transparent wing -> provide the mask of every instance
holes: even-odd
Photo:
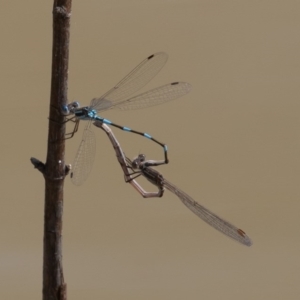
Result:
[[[224,234],[247,246],[251,246],[253,241],[249,238],[244,231],[236,227],[218,216],[203,206],[199,204],[188,195],[176,187],[176,186],[164,179],[164,186],[173,193],[178,196],[181,201],[193,212],[204,221],[210,225]]]
[[[124,101],[122,101],[108,108],[108,109],[112,108],[116,108],[122,110],[131,110],[144,108],[161,104],[173,100],[186,94],[191,90],[191,86],[189,83],[181,82],[175,82],[151,90],[141,94],[133,97]]]
[[[152,55],[145,59],[114,87],[105,94],[99,98],[96,98],[92,100],[90,105],[92,109],[101,110],[103,105],[101,103],[104,99],[112,104],[122,101],[127,98],[147,84],[161,69],[165,64],[168,58],[168,54],[161,52]]]
[[[76,185],[80,185],[86,180],[89,175],[90,171],[91,171],[95,156],[96,146],[95,140],[95,136],[90,127],[91,122],[88,122],[84,130],[83,137],[78,149],[73,166],[73,170],[71,174],[71,178],[72,182]]]

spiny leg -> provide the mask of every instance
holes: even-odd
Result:
[[[74,123],[75,123],[73,130],[70,132],[65,134],[65,140],[72,138],[78,130],[79,126],[80,120],[78,120],[75,116],[71,118],[66,118],[66,121],[63,122],[66,123],[70,121]]]
[[[132,161],[128,158],[126,156],[126,161],[127,171],[130,170],[130,179],[127,179],[127,177],[124,173],[125,182],[129,183],[143,196],[141,197],[147,198],[162,197],[164,193],[164,188],[163,184],[156,184],[156,186],[158,189],[158,191],[156,192],[148,192],[142,188],[142,187],[135,179],[141,175],[143,175],[143,173],[141,170],[135,171],[131,164],[132,164]],[[133,177],[131,176],[135,174],[137,174]]]
[[[75,123],[73,130],[70,132],[65,134],[65,136],[64,140],[72,138],[77,131],[78,131],[79,125],[79,121],[76,116],[74,116],[70,118],[67,117],[67,115],[71,114],[75,108],[79,107],[79,103],[77,102],[72,102],[66,106],[61,110],[60,110],[56,107],[52,105],[51,106],[65,116],[65,120],[63,122],[59,122],[55,120],[48,118],[50,121],[61,124],[65,124],[71,121],[71,122]]]
[[[143,173],[139,170],[137,171],[133,168],[131,163],[132,163],[130,159],[126,157],[119,143],[111,130],[99,117],[93,124],[97,127],[98,127],[105,131],[109,138],[111,142],[116,153],[116,155],[120,164],[124,174],[125,182],[129,182],[144,198],[157,197],[162,197],[164,190],[163,186],[158,186],[159,191],[157,192],[147,192],[136,182],[135,178],[139,177]],[[133,177],[131,176],[136,175]]]

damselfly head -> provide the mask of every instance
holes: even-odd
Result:
[[[132,162],[132,166],[134,169],[138,169],[142,166],[144,161],[145,161],[146,157],[144,154],[139,154],[138,157],[134,158]]]
[[[62,113],[65,115],[69,115],[70,113],[74,114],[76,109],[78,109],[80,106],[79,102],[75,101],[70,103],[66,105],[63,105],[62,108]]]

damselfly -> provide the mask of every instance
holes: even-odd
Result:
[[[156,105],[175,99],[188,93],[191,88],[190,84],[183,82],[174,82],[151,90],[133,97],[127,98],[140,89],[150,81],[161,69],[165,64],[168,57],[166,53],[161,52],[152,55],[145,59],[114,87],[102,96],[92,100],[89,106],[83,107],[77,102],[72,102],[63,108],[63,112],[66,116],[71,115],[75,115],[67,120],[72,120],[75,124],[74,130],[68,134],[68,138],[72,137],[78,129],[80,119],[89,121],[84,130],[83,137],[76,155],[71,175],[72,181],[75,185],[80,185],[86,180],[91,170],[95,155],[95,139],[94,134],[90,128],[92,120],[101,122],[116,127],[125,131],[141,135],[153,141],[163,147],[166,163],[168,162],[167,153],[167,146],[146,133],[134,130],[124,126],[121,126],[99,116],[97,112],[108,110],[113,108],[117,108],[121,110],[127,110],[143,108]]]
[[[163,160],[159,161],[153,160],[146,160],[145,154],[141,154],[132,161],[126,157],[118,142],[109,127],[100,122],[95,122],[94,125],[102,129],[107,133],[114,148],[119,162],[122,168],[125,177],[125,181],[130,183],[144,198],[157,197],[162,197],[164,192],[164,188],[166,188],[177,196],[182,202],[188,208],[204,221],[211,226],[233,239],[247,246],[252,246],[252,241],[243,230],[238,228],[217,215],[198,203],[191,197],[163,177],[161,173],[150,167],[165,164]],[[146,192],[143,188],[135,179],[135,178],[142,175],[150,182],[158,188],[158,192]]]

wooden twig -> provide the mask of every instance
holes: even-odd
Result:
[[[52,66],[51,91],[48,137],[47,159],[45,164],[34,158],[30,160],[38,170],[43,173],[45,180],[45,199],[44,222],[44,245],[43,268],[43,300],[66,300],[66,285],[64,281],[62,262],[62,227],[63,205],[63,192],[64,178],[70,169],[70,165],[65,165],[64,159],[65,149],[65,118],[61,112],[62,106],[67,104],[68,78],[69,41],[70,29],[70,17],[72,0],[55,0],[53,8],[53,33]]]

